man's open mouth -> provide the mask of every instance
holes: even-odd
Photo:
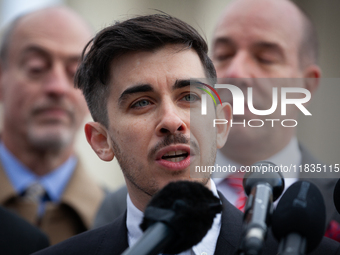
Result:
[[[189,154],[189,153],[184,150],[178,150],[176,151],[170,151],[166,153],[162,156],[162,159],[173,162],[179,162],[187,158]]]

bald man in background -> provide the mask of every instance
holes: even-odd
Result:
[[[84,98],[80,90],[74,88],[73,81],[82,50],[92,35],[91,29],[76,13],[65,7],[51,7],[26,14],[16,19],[8,28],[4,35],[0,51],[0,94],[3,107],[3,128],[1,133],[0,152],[0,204],[13,211],[41,229],[49,236],[51,243],[55,244],[72,236],[88,229],[91,225],[97,209],[103,197],[103,191],[86,173],[74,150],[75,136],[83,121],[88,111]]]
[[[295,82],[302,82],[299,86],[310,91],[312,95],[318,87],[321,72],[317,63],[318,55],[318,47],[315,29],[308,17],[292,2],[287,0],[237,0],[230,3],[224,11],[218,22],[213,36],[212,57],[220,83],[236,84],[245,93],[248,87],[253,87],[253,104],[256,109],[269,109],[272,102],[272,88],[282,86],[293,87]],[[277,121],[273,128],[269,121],[263,127],[257,128],[235,124],[231,129],[228,141],[224,147],[217,152],[216,163],[220,166],[234,166],[238,168],[251,165],[262,160],[268,160],[278,165],[288,166],[323,165],[300,144],[296,136],[296,127],[290,128],[284,127]],[[338,233],[339,225],[337,221],[339,218],[332,199],[334,188],[337,178],[326,173],[317,176],[306,172],[298,173],[290,173],[285,178],[286,188],[299,179],[315,183],[322,193],[326,204],[328,229],[325,235],[339,241]],[[214,179],[217,184],[217,188],[225,195],[228,200],[242,210],[245,201],[243,193],[239,193],[234,182],[230,180],[230,174],[216,174]],[[246,104],[245,115],[234,115],[233,120],[238,123],[252,119],[297,119],[300,111],[297,107],[288,108],[287,115],[258,116],[249,111]],[[219,93],[223,98],[225,91],[221,89]]]

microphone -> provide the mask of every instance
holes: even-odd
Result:
[[[311,252],[318,246],[322,239],[325,231],[326,211],[324,201],[321,193],[314,184],[304,181],[298,181],[290,186],[282,197],[273,215],[272,231],[276,239],[280,242],[279,247],[279,255],[303,255]]]
[[[236,253],[240,255],[257,255],[262,253],[263,247],[267,233],[267,229],[271,222],[271,216],[273,212],[273,203],[282,193],[284,189],[284,180],[282,175],[280,172],[276,172],[277,166],[271,162],[263,161],[259,161],[250,167],[256,171],[246,173],[243,180],[243,186],[245,191],[248,196],[247,202],[245,206],[245,210],[243,222],[244,226],[242,238],[239,248]]]
[[[334,189],[333,198],[334,204],[339,214],[340,212],[340,179],[339,179],[336,184]]]
[[[157,193],[150,201],[145,211],[143,220],[140,225],[141,229],[145,232],[141,238],[136,244],[125,251],[122,255],[150,255],[162,253],[177,254],[189,249],[201,241],[211,227],[215,216],[222,211],[222,206],[219,199],[214,196],[212,192],[201,184],[196,182],[182,181],[170,183]]]

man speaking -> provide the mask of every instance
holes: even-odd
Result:
[[[207,44],[191,26],[169,15],[158,14],[133,18],[106,28],[98,33],[84,51],[86,54],[77,72],[76,79],[77,86],[82,89],[95,122],[88,123],[85,128],[86,137],[93,149],[102,160],[111,161],[115,155],[123,172],[128,190],[127,211],[111,224],[79,235],[37,254],[120,254],[127,248],[133,246],[142,235],[139,226],[146,206],[152,197],[168,183],[182,180],[197,181],[209,189],[222,200],[223,211],[215,219],[211,228],[200,243],[181,254],[233,254],[241,237],[242,227],[242,213],[234,207],[218,193],[209,173],[204,174],[198,179],[193,179],[190,175],[190,166],[211,166],[215,163],[216,150],[224,145],[229,131],[229,125],[223,125],[213,128],[213,118],[231,119],[231,108],[229,104],[220,104],[215,108],[211,99],[208,103],[208,111],[206,116],[201,115],[201,99],[203,93],[197,81],[193,87],[190,81],[200,78],[216,78],[215,68],[207,55]],[[326,238],[315,254],[322,254],[327,247],[328,254],[336,254],[339,244]],[[263,254],[275,254],[277,250],[277,243],[270,235]]]

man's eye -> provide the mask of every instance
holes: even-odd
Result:
[[[274,52],[269,51],[262,51],[255,55],[256,60],[260,63],[266,65],[274,64],[280,62],[280,55]]]
[[[259,57],[257,58],[258,62],[260,62],[262,64],[267,64],[265,65],[273,64],[273,61],[269,59]]]
[[[233,57],[232,56],[231,54],[220,54],[215,56],[214,57],[214,61],[225,61]]]
[[[32,75],[36,75],[41,74],[44,70],[44,68],[42,67],[29,67],[28,69],[28,73]]]
[[[185,101],[190,102],[194,102],[198,100],[198,97],[196,95],[192,94],[188,94],[184,96],[183,99]]]
[[[213,55],[212,57],[213,61],[220,62],[227,61],[233,58],[237,53],[236,49],[233,48],[228,46],[226,47],[217,45],[214,51],[213,50]]]
[[[147,106],[151,104],[149,100],[144,99],[139,101],[138,101],[131,106],[131,108],[139,108]]]
[[[48,67],[48,66],[47,62],[39,58],[32,58],[28,60],[27,60],[24,65],[24,68],[29,76],[36,77],[43,74],[47,71]]]

